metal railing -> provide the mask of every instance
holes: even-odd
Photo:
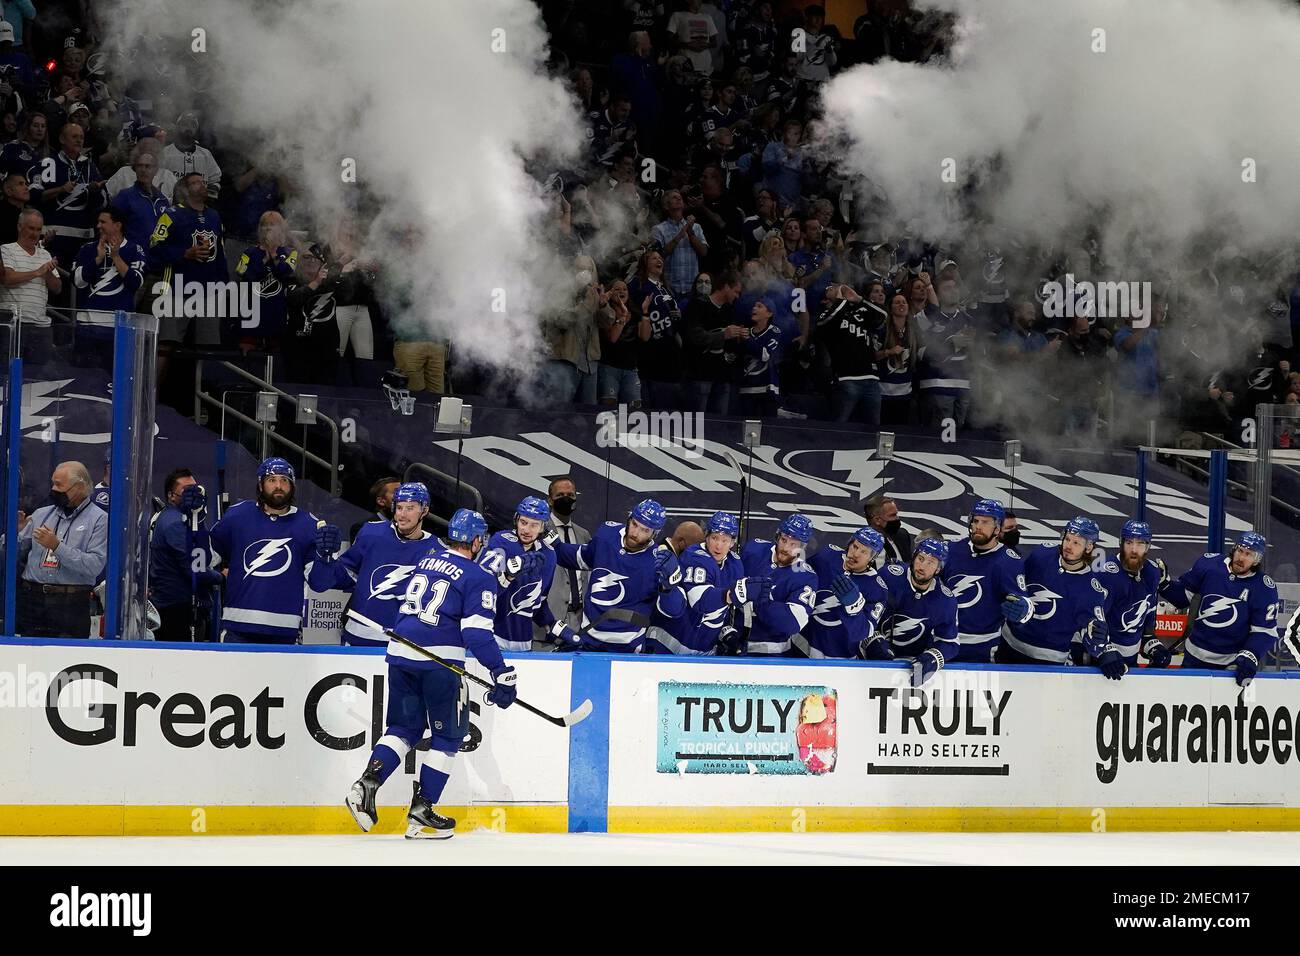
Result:
[[[1173,457],[1177,462],[1178,468],[1190,473],[1202,481],[1209,481],[1209,469],[1196,464],[1192,459],[1210,459],[1211,449],[1187,449],[1167,447],[1143,446],[1142,450],[1161,456]],[[1259,459],[1254,449],[1234,444],[1219,436],[1207,433],[1196,433],[1203,442],[1226,451],[1229,461],[1254,463]],[[1290,461],[1300,462],[1300,451],[1272,451],[1272,461],[1275,466],[1285,468],[1300,477],[1300,469],[1284,463]],[[1268,497],[1271,504],[1295,518],[1300,518],[1300,508],[1293,504],[1270,493]],[[1241,498],[1246,499],[1252,491],[1250,485],[1228,478],[1226,483],[1229,488],[1239,493]]]
[[[271,428],[270,423],[258,421],[225,401],[225,393],[219,398],[205,391],[202,378],[205,362],[213,360],[196,357],[195,368],[195,423],[202,424],[201,411],[204,404],[220,411],[224,419],[227,414],[237,421],[259,430],[262,436],[262,456],[266,457],[272,440],[296,453],[304,459],[318,465],[329,472],[329,493],[336,498],[341,495],[340,460],[340,429],[337,422],[320,412],[316,412],[316,423],[326,425],[330,432],[330,459],[326,459]],[[263,391],[273,392],[282,400],[289,402],[296,409],[300,406],[297,398],[231,362],[218,359],[218,364]],[[270,379],[271,359],[268,355],[266,362],[266,376]]]
[[[460,491],[468,491],[472,496],[474,510],[483,513],[483,497],[477,488],[461,479],[458,484],[453,476],[424,463],[417,462],[408,465],[403,476],[403,481],[410,481],[412,474],[417,472],[429,475],[441,482],[445,483],[449,489],[458,487]],[[435,517],[441,524],[445,524],[445,520]],[[454,504],[459,505],[458,501]]]

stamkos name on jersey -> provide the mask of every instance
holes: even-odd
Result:
[[[421,560],[419,565],[421,570],[430,571],[446,575],[454,580],[458,580],[462,574],[463,568],[453,562],[437,557],[429,557]]]

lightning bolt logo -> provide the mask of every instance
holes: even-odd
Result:
[[[889,623],[889,631],[892,642],[902,645],[910,644],[924,635],[926,624],[926,620],[903,615],[895,615]]]
[[[542,582],[538,580],[529,583],[515,591],[511,596],[510,607],[511,613],[519,614],[527,616],[532,614],[540,604],[542,596]]]
[[[628,577],[606,569],[598,568],[592,571],[589,588],[589,598],[593,604],[603,607],[617,606],[622,600],[625,594],[623,582]]]
[[[812,618],[825,627],[841,626],[841,622],[836,615],[832,613],[834,609],[840,606],[840,602],[833,592],[828,590],[817,591],[817,602],[813,611]]]
[[[1126,632],[1136,631],[1142,624],[1150,605],[1150,597],[1144,597],[1141,601],[1133,605],[1129,609],[1121,618],[1121,625]]]
[[[288,546],[293,538],[286,537],[282,538],[262,539],[251,543],[244,551],[244,570],[247,575],[258,577],[274,577],[284,572],[289,566],[292,560],[292,553]],[[271,561],[281,554],[282,559],[277,567],[271,568]],[[250,558],[250,553],[257,549],[255,554]]]
[[[982,598],[982,575],[957,575],[946,583],[949,588],[959,600],[958,607],[964,609],[976,605]],[[974,595],[967,600],[960,600],[963,594],[973,589]]]
[[[1240,603],[1238,599],[1221,596],[1213,596],[1202,603],[1198,618],[1199,622],[1204,623],[1207,627],[1219,629],[1228,627],[1237,621],[1238,617],[1237,605]],[[1214,620],[1228,611],[1232,614],[1224,620]]]
[[[389,564],[378,567],[372,573],[370,581],[371,599],[388,600],[396,600],[404,595],[406,581],[415,569],[415,565],[403,565]]]
[[[1029,585],[1029,599],[1034,608],[1033,620],[1047,620],[1054,616],[1057,606],[1056,602],[1064,597],[1041,584],[1034,583]]]

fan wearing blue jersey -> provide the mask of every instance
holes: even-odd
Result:
[[[389,643],[382,630],[394,626],[409,578],[419,561],[436,544],[433,536],[422,529],[422,522],[429,509],[429,493],[424,483],[403,483],[392,496],[393,519],[389,521],[374,521],[363,524],[351,546],[335,561],[330,549],[339,547],[330,529],[321,529],[324,556],[313,563],[308,579],[309,587],[318,592],[333,588],[351,592],[348,607],[381,626],[379,630],[344,615],[343,640],[347,645],[377,647]]]
[[[1280,603],[1276,583],[1261,568],[1268,544],[1263,535],[1247,530],[1239,535],[1229,556],[1209,552],[1198,559],[1190,570],[1179,578],[1170,579],[1162,561],[1156,560],[1163,574],[1158,594],[1178,608],[1189,608],[1192,594],[1199,595],[1199,606],[1190,624],[1184,650],[1184,668],[1234,669],[1237,683],[1246,687],[1255,676],[1260,662],[1276,643]]]
[[[679,559],[681,578],[679,588],[685,597],[684,613],[669,618],[656,610],[652,615],[645,645],[646,652],[686,655],[713,655],[732,647],[731,607],[728,601],[728,592],[743,574],[740,560],[732,551],[740,529],[736,516],[726,512],[716,512],[706,523],[704,541],[685,548]]]
[[[856,658],[859,654],[859,648],[865,646],[873,659],[892,659],[887,642],[875,632],[889,597],[888,589],[873,568],[874,559],[884,548],[884,537],[871,526],[864,526],[853,533],[845,547],[829,545],[819,550],[808,563],[818,578],[816,603],[810,619],[803,632],[792,637],[793,646],[807,658]]]
[[[972,506],[968,523],[969,537],[952,545],[943,573],[943,581],[957,599],[958,661],[992,663],[999,642],[1003,623],[1024,624],[1034,612],[1026,592],[1022,560],[1018,553],[1000,542],[1001,528],[1006,516],[1004,505],[993,499],[981,499]]]
[[[1033,549],[1025,556],[1025,575],[1028,595],[1035,609],[1032,617],[1023,624],[1005,624],[996,658],[998,663],[1009,664],[1072,665],[1072,645],[1078,637],[1084,651],[1107,678],[1119,680],[1128,669],[1120,653],[1110,642],[1105,610],[1106,588],[1090,568],[1100,528],[1090,519],[1079,515],[1066,525],[1060,545],[1043,545]]]
[[[678,586],[681,574],[677,557],[667,543],[654,547],[655,538],[666,522],[665,508],[651,498],[636,504],[625,522],[605,522],[593,535],[591,540],[581,545],[559,541],[558,531],[549,530],[544,541],[555,549],[558,566],[589,572],[583,606],[581,649],[610,652],[640,653],[652,611],[674,618],[685,611],[685,598]]]
[[[522,652],[533,650],[533,624],[538,625],[552,642],[568,649],[575,649],[580,642],[576,632],[564,622],[557,621],[546,599],[553,581],[556,564],[555,550],[545,546],[540,539],[551,516],[550,507],[544,499],[529,495],[518,504],[512,522],[514,530],[498,532],[493,535],[480,558],[480,563],[496,575],[501,591],[495,622],[496,639],[502,650]]]
[[[743,644],[744,654],[756,656],[792,656],[793,638],[805,628],[816,605],[817,575],[804,559],[804,550],[813,533],[813,521],[803,514],[790,514],[779,524],[775,541],[754,539],[742,549],[741,560],[746,576],[737,581],[729,595],[731,603],[746,605],[744,613],[747,630]]]
[[[219,563],[225,564],[226,588],[222,618],[222,640],[228,643],[258,643],[295,644],[300,638],[305,586],[315,560],[339,549],[338,529],[326,526],[318,530],[315,516],[294,507],[295,477],[292,466],[281,457],[264,459],[257,471],[257,499],[239,502],[227,511],[209,534],[210,545]]]
[[[938,537],[921,537],[916,542],[908,565],[888,564],[880,575],[889,595],[879,628],[880,634],[888,638],[889,649],[893,656],[910,658],[913,666],[912,686],[919,687],[958,655],[956,597],[942,582],[941,575],[949,557],[949,545]],[[878,641],[869,636],[860,647],[860,655],[865,658],[884,658],[883,652],[874,648]]]
[[[1107,592],[1106,613],[1110,639],[1129,667],[1136,667],[1139,649],[1153,667],[1167,667],[1171,658],[1169,650],[1154,634],[1155,621],[1158,602],[1157,590],[1161,577],[1160,568],[1147,558],[1153,534],[1150,525],[1143,521],[1129,520],[1122,528],[1118,562],[1108,561],[1097,575]]]
[[[394,639],[386,652],[389,691],[385,732],[372,751],[363,775],[352,786],[344,802],[363,831],[369,832],[377,822],[376,795],[382,785],[429,730],[429,748],[422,756],[419,777],[407,818],[407,839],[445,839],[454,835],[455,820],[434,811],[449,778],[456,755],[468,732],[469,705],[467,687],[457,674]],[[487,539],[487,524],[478,512],[460,508],[449,522],[445,548],[427,552],[411,575],[393,632],[446,660],[463,665],[468,651],[491,672],[494,684],[486,701],[506,709],[517,697],[515,670],[504,661],[492,632],[498,589],[496,577],[476,561]]]

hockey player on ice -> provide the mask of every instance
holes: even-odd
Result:
[[[750,605],[744,611],[748,632],[743,642],[743,653],[757,656],[791,656],[792,640],[807,624],[816,602],[817,577],[804,558],[804,549],[813,532],[812,520],[801,514],[790,514],[779,524],[775,541],[754,538],[741,551],[741,561],[746,576],[737,581],[730,591],[731,603]]]
[[[888,564],[880,575],[890,595],[877,633],[864,639],[858,652],[865,659],[911,658],[913,667],[912,686],[920,687],[958,654],[956,597],[941,581],[941,575],[949,555],[949,544],[936,537],[922,537],[916,540],[909,565]]]
[[[246,500],[233,505],[216,524],[209,536],[211,549],[227,570],[226,592],[222,617],[224,642],[294,644],[300,639],[305,585],[315,559],[337,552],[341,543],[336,530],[318,529],[316,516],[294,507],[295,477],[292,466],[282,457],[266,458],[257,469],[257,500]]]
[[[1255,676],[1260,662],[1277,641],[1277,616],[1280,610],[1278,590],[1272,578],[1263,572],[1262,564],[1267,548],[1267,539],[1253,530],[1239,534],[1229,556],[1207,553],[1197,560],[1189,571],[1175,579],[1169,577],[1162,560],[1155,561],[1162,572],[1159,595],[1178,608],[1189,608],[1192,594],[1199,595],[1200,601],[1195,618],[1190,622],[1184,652],[1184,668],[1234,669],[1237,683],[1245,687]]]
[[[537,624],[552,641],[563,649],[576,649],[579,640],[576,632],[562,621],[557,621],[546,599],[553,581],[556,564],[555,552],[539,540],[552,514],[546,500],[529,495],[518,504],[512,522],[514,530],[497,532],[493,535],[480,558],[480,563],[496,575],[501,589],[495,624],[498,645],[505,651],[531,651],[533,644],[533,623]],[[523,573],[526,555],[535,555],[529,573]]]
[[[993,661],[1004,621],[1020,625],[1026,623],[1033,612],[1026,590],[1023,561],[1018,553],[1000,541],[1002,525],[1006,516],[1004,506],[994,499],[981,499],[972,506],[968,525],[969,537],[951,545],[942,580],[957,598],[958,661],[989,663]]]
[[[679,559],[682,580],[679,587],[685,598],[685,611],[673,618],[654,611],[644,649],[650,653],[690,655],[713,655],[726,646],[732,631],[729,591],[744,572],[739,557],[732,553],[739,531],[739,523],[735,516],[726,512],[717,512],[706,522],[704,542],[686,547]]]
[[[1029,551],[1025,558],[1025,575],[1028,594],[1034,606],[1033,616],[1023,624],[1004,624],[996,659],[998,663],[1073,665],[1072,647],[1077,635],[1084,651],[1107,678],[1119,680],[1127,669],[1120,653],[1110,642],[1105,610],[1106,589],[1091,569],[1093,550],[1100,533],[1096,522],[1079,515],[1066,525],[1060,545],[1042,545]]]
[[[792,637],[793,646],[807,658],[856,658],[861,645],[874,635],[889,596],[887,587],[873,568],[874,559],[884,548],[884,538],[877,530],[865,525],[853,533],[845,547],[829,545],[820,549],[808,563],[819,579],[815,607],[804,631]],[[876,642],[873,646],[881,659],[889,659],[887,642]]]
[[[420,482],[402,483],[392,497],[393,518],[388,521],[373,521],[363,524],[350,547],[336,561],[331,554],[338,546],[340,529],[328,525],[320,531],[325,557],[319,557],[313,564],[308,579],[309,587],[318,592],[334,588],[352,592],[348,607],[385,628],[395,625],[410,576],[421,558],[436,544],[436,539],[422,528],[422,522],[429,509],[430,496],[426,486]],[[343,640],[348,645],[373,647],[388,644],[388,639],[383,633],[348,616],[345,609]]]
[[[376,793],[429,730],[429,750],[422,754],[419,777],[407,818],[407,839],[445,839],[454,835],[455,820],[437,813],[435,808],[446,786],[456,755],[468,731],[469,706],[467,688],[458,675],[399,642],[391,640],[386,655],[389,689],[385,731],[372,752],[363,775],[352,786],[344,802],[363,831],[369,832],[377,822]],[[505,709],[513,704],[517,695],[515,669],[505,663],[492,632],[498,592],[496,576],[475,561],[487,538],[486,522],[478,512],[460,508],[450,520],[444,549],[429,552],[419,561],[410,578],[394,632],[446,660],[464,665],[467,650],[489,670],[495,686],[487,693],[487,701]]]
[[[1129,667],[1137,666],[1139,647],[1152,667],[1166,667],[1170,663],[1171,653],[1153,633],[1158,602],[1157,589],[1161,579],[1160,567],[1148,558],[1152,535],[1150,524],[1132,519],[1122,527],[1118,562],[1107,562],[1098,576],[1107,593],[1106,614],[1111,643],[1115,646]]]
[[[681,581],[679,561],[667,543],[653,548],[655,538],[666,522],[665,508],[651,498],[638,503],[629,513],[626,522],[606,521],[585,544],[564,543],[554,529],[548,531],[544,541],[555,550],[558,566],[589,572],[583,608],[581,650],[639,653],[654,609],[671,618],[685,611],[685,597],[676,585]]]

